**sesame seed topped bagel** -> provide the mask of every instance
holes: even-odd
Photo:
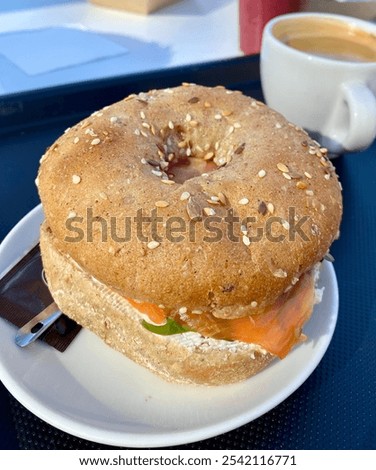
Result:
[[[94,114],[66,131],[48,150],[42,158],[38,177],[40,194],[46,218],[46,224],[58,250],[68,256],[84,270],[125,297],[162,306],[170,311],[209,312],[219,318],[235,318],[261,313],[287,291],[326,254],[338,231],[342,213],[341,188],[327,153],[303,131],[263,104],[238,92],[189,84],[180,87],[133,95]]]

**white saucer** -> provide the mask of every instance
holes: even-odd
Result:
[[[108,347],[102,341],[86,330],[82,331],[65,352],[60,353],[40,342],[36,342],[26,349],[21,349],[14,344],[16,328],[5,321],[0,319],[0,379],[17,400],[37,416],[54,426],[73,435],[103,444],[127,447],[160,447],[176,445],[197,441],[224,433],[254,420],[280,403],[296,390],[316,368],[330,343],[336,324],[338,309],[338,291],[335,273],[332,265],[324,261],[319,285],[325,286],[324,296],[304,331],[310,339],[299,346],[282,361],[276,361],[256,376],[239,384],[215,387],[173,385],[165,382]],[[42,207],[38,206],[23,218],[9,234],[0,246],[0,272],[5,272],[38,241],[40,223],[43,219]]]

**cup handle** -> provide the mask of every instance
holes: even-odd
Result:
[[[356,151],[361,150],[371,145],[376,136],[376,99],[373,93],[366,85],[361,82],[346,82],[341,85],[341,91],[339,99],[334,107],[333,112],[327,124],[325,133],[330,141],[337,143],[339,152],[341,148],[349,151]]]

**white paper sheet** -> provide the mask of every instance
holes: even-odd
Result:
[[[50,27],[45,29],[27,30],[0,34],[0,53],[17,66],[28,75],[36,75],[103,59],[125,54],[129,51],[122,46],[111,41],[105,37],[93,32],[69,27]]]

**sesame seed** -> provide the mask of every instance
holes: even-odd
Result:
[[[235,126],[230,126],[228,131],[228,135],[232,134],[233,133],[235,128],[233,127]]]
[[[215,215],[215,210],[213,208],[207,207],[203,209],[205,213],[207,216],[211,216]]]
[[[193,97],[187,101],[189,102],[187,103],[194,104],[195,104],[199,102],[201,100],[197,97]]]
[[[79,141],[80,140],[79,137],[75,137],[73,141],[74,144],[77,144]]]
[[[225,110],[227,111],[223,111],[222,114],[223,116],[227,117],[233,114],[233,111],[229,110]]]
[[[113,116],[110,118],[110,122],[112,123],[116,123],[118,120],[119,119],[115,116]]]
[[[314,155],[316,154],[316,149],[314,148],[309,148],[309,154]]]
[[[226,158],[224,157],[222,157],[218,159],[216,163],[218,167],[219,166],[222,166],[226,164],[227,162]]]
[[[192,118],[190,114],[186,114],[186,118],[185,118],[187,122],[189,122],[193,119]]]
[[[108,198],[107,194],[103,192],[100,192],[99,195],[103,200],[107,200]]]
[[[181,307],[180,309],[179,307],[179,312],[180,314],[184,314],[187,313],[188,310],[187,307]]]
[[[288,180],[290,180],[293,178],[287,173],[282,173],[283,177]]]
[[[220,114],[215,114],[214,118],[217,120],[221,120],[222,119],[222,115]]]
[[[142,125],[144,128],[150,129],[150,124],[146,123],[148,122],[143,122]]]
[[[91,145],[97,145],[102,141],[98,138],[96,138],[91,141]]]
[[[158,167],[160,166],[159,162],[155,160],[151,159],[146,159],[147,163],[151,165],[151,166]]]
[[[267,206],[264,201],[261,201],[259,204],[258,208],[258,212],[262,215],[266,215],[266,214],[268,211]]]
[[[320,148],[321,153],[323,154],[327,154],[328,153],[328,149],[324,147]]]
[[[146,117],[144,112],[142,111],[141,110],[140,115],[141,119],[145,119]]]
[[[310,173],[306,172],[304,172],[304,174],[307,178],[312,179],[312,175]]]
[[[263,169],[258,172],[258,176],[261,178],[264,178],[266,175],[266,171]]]
[[[195,309],[194,311],[193,309],[191,313],[194,314],[202,314],[202,310],[199,310]]]
[[[243,143],[237,147],[234,152],[234,154],[238,155],[242,154],[245,148],[246,144],[244,143]]]
[[[238,203],[241,205],[247,205],[249,203],[249,199],[245,198],[241,198],[243,199],[240,199]]]
[[[134,132],[135,135],[139,136],[141,134],[139,129],[136,129]]]
[[[302,181],[298,181],[296,184],[296,187],[299,189],[305,189],[307,188],[307,184],[306,183]]]
[[[77,213],[74,211],[70,211],[68,214],[68,218],[72,218],[77,216]]]
[[[270,202],[268,203],[267,204],[267,208],[269,212],[269,213],[273,214],[275,210],[274,205]]]
[[[66,130],[65,128],[64,134],[65,133],[69,132],[71,128],[69,126]]]
[[[251,242],[248,236],[244,235],[242,236],[242,240],[244,244],[244,245],[249,246],[250,246]]]
[[[36,179],[34,181],[36,186],[39,187],[39,179],[37,176]]]
[[[124,99],[124,101],[128,101],[131,100],[137,96],[136,94],[132,94],[130,95]]]
[[[281,124],[277,122],[275,125],[275,126],[277,129],[281,129],[282,127],[282,125]]]
[[[325,174],[324,177],[327,181],[328,180],[330,179],[330,174]]]
[[[189,199],[190,195],[190,193],[188,192],[183,192],[180,197],[180,200],[183,201]]]
[[[81,181],[81,177],[78,175],[74,175],[73,174],[72,179],[73,184],[79,184]]]
[[[140,131],[141,135],[145,137],[148,137],[147,133],[143,131]]]
[[[313,196],[314,194],[315,193],[311,190],[306,190],[305,192],[307,196]]]
[[[257,301],[253,301],[252,300],[251,305],[252,308],[256,308],[258,305]]]
[[[283,163],[279,163],[278,162],[277,167],[280,171],[284,173],[288,173],[289,172],[289,168],[284,164]]]
[[[174,129],[174,125],[172,121],[169,121],[168,126],[171,130]]]
[[[335,260],[333,256],[331,255],[329,251],[324,255],[324,259],[325,259],[330,262],[334,262]]]
[[[194,198],[190,197],[188,200],[186,208],[188,216],[189,216],[191,220],[194,219],[201,219],[202,215],[202,208],[200,204]]]
[[[216,141],[215,144],[214,148],[216,149],[214,150],[218,150],[220,145],[219,141]]]
[[[167,179],[162,179],[161,182],[168,185],[172,185],[175,184],[175,181]]]
[[[274,276],[280,278],[285,278],[287,277],[287,273],[283,270],[279,268],[275,271],[273,273]]]
[[[245,235],[247,235],[248,231],[246,226],[245,225],[241,225],[240,229],[242,234]]]
[[[214,205],[218,205],[220,204],[219,201],[216,201],[212,199],[207,199],[207,202],[210,204]]]
[[[291,281],[291,284],[294,285],[299,281],[299,278],[297,277],[293,277]]]
[[[192,150],[191,152],[191,148],[187,148],[186,153],[186,154],[188,157],[191,156]]]
[[[220,201],[220,198],[217,196],[212,196],[210,197],[211,201],[218,202]]]
[[[220,192],[218,193],[218,197],[221,203],[224,205],[227,203],[227,199],[224,193]]]
[[[154,240],[152,241],[150,241],[147,245],[148,248],[152,250],[160,246],[160,243]]]
[[[282,221],[282,225],[285,230],[289,230],[290,229],[290,225],[288,221],[284,220]]]
[[[162,176],[163,173],[161,171],[152,169],[151,172],[153,174],[156,176],[160,176],[158,177]]]
[[[234,128],[238,129],[241,128],[241,124],[237,122],[235,123],[234,124]]]
[[[147,164],[147,160],[145,158],[141,158],[141,163],[145,165]]]
[[[204,160],[209,160],[213,158],[214,157],[214,153],[213,152],[209,152],[204,156]]]
[[[155,206],[159,208],[164,208],[169,206],[170,205],[167,201],[161,200],[155,202]]]
[[[85,132],[86,135],[89,135],[93,137],[96,137],[97,135],[93,129],[92,128],[88,128]]]

